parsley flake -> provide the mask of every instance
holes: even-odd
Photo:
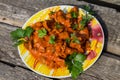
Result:
[[[55,44],[55,36],[54,35],[50,36],[49,44],[50,43],[51,44]]]
[[[75,12],[71,12],[72,19],[73,18],[77,18],[78,16],[79,15]]]
[[[38,35],[41,39],[42,38],[47,35],[47,32],[45,28],[41,28],[43,29],[38,30]]]
[[[27,41],[23,38],[28,37],[29,38],[33,31],[34,31],[32,27],[28,26],[26,29],[22,29],[22,28],[17,29],[14,31],[13,31],[10,33],[11,37],[15,44],[13,45],[17,46]]]
[[[83,66],[82,68],[83,64],[84,60],[85,62],[86,56],[84,54],[75,52],[70,55],[68,56],[67,57],[65,60],[66,65],[67,64],[69,72],[70,72],[73,79],[76,79],[79,75],[79,74],[83,72]]]

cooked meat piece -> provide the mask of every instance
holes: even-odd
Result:
[[[59,39],[63,39],[64,40],[68,38],[69,38],[69,36],[68,32],[63,32],[59,34]]]
[[[80,52],[83,53],[84,51],[81,46],[80,44],[75,43],[71,42],[70,45],[70,47],[76,49]]]

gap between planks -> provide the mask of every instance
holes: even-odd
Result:
[[[19,67],[29,71],[33,71],[31,70],[26,67],[19,65],[18,65],[11,63],[1,60],[0,59],[0,63],[2,63],[9,66],[14,68],[15,67]]]

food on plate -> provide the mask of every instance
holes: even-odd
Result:
[[[11,31],[11,35],[14,41],[15,41],[15,45],[19,45],[22,43],[23,43],[25,47],[36,60],[35,60],[33,68],[35,68],[37,63],[39,62],[46,65],[50,68],[57,69],[57,68],[68,67],[69,71],[74,79],[75,78],[83,71],[83,70],[82,66],[84,61],[85,61],[87,56],[86,54],[87,52],[90,48],[90,44],[91,44],[89,39],[91,38],[91,32],[90,27],[88,27],[89,22],[92,20],[92,16],[87,13],[84,15],[79,15],[79,11],[78,7],[73,7],[69,12],[65,12],[62,10],[55,11],[50,11],[49,15],[49,19],[47,20],[37,22],[29,26],[24,29],[18,29],[12,32]]]

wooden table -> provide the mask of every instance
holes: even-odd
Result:
[[[10,37],[9,33],[14,30],[18,28],[18,27],[22,27],[22,26],[29,17],[38,11],[42,9],[46,8],[50,6],[65,4],[71,5],[75,5],[79,6],[89,4],[89,3],[83,1],[69,0],[0,0],[0,80],[52,80],[52,79],[41,76],[33,72],[26,67],[23,63],[18,54],[17,48],[13,47],[12,44],[13,44],[10,38]],[[78,80],[120,80],[120,12],[116,11],[114,8],[104,7],[99,5],[91,4],[90,4],[97,13],[96,17],[98,18],[102,25],[105,33],[105,44],[104,49],[101,56],[95,64],[81,75],[78,78]],[[61,79],[64,80],[71,80],[71,78],[67,78],[65,79]]]

